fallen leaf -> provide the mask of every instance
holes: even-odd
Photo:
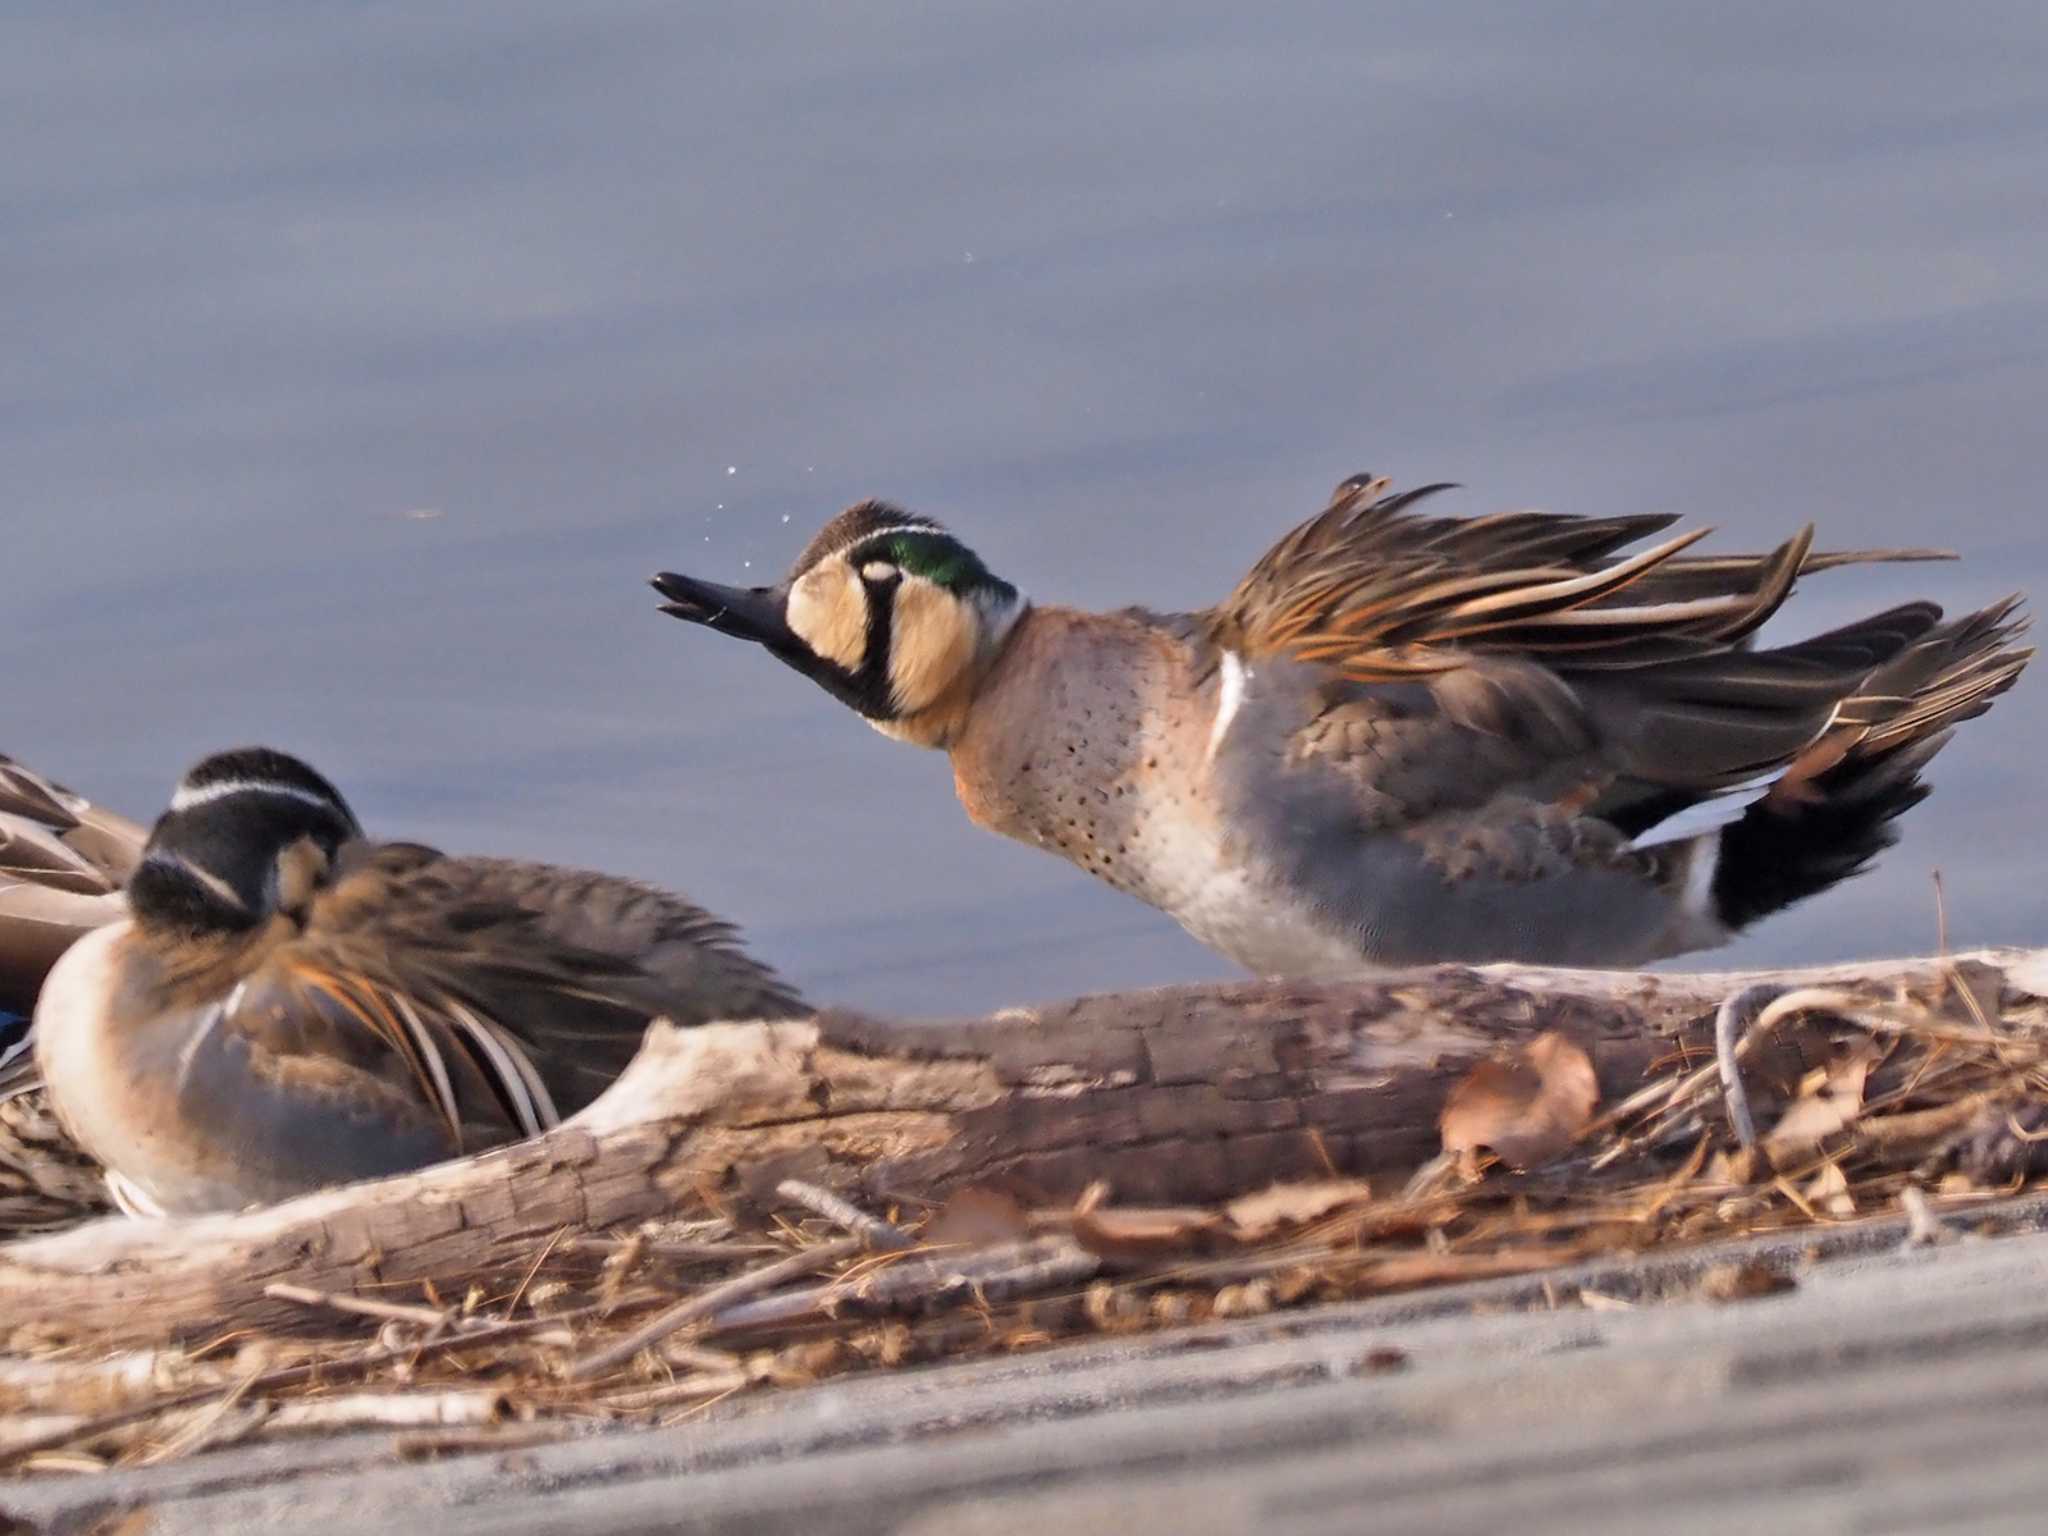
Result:
[[[1828,1215],[1836,1217],[1855,1216],[1857,1208],[1846,1178],[1839,1165],[1831,1162],[1824,1167],[1801,1192],[1807,1201]]]
[[[1231,1202],[1225,1208],[1240,1240],[1258,1241],[1283,1228],[1305,1225],[1344,1207],[1367,1202],[1371,1197],[1371,1186],[1363,1180],[1335,1179],[1274,1185]]]
[[[1709,1163],[1705,1178],[1709,1185],[1746,1186],[1755,1182],[1757,1173],[1757,1156],[1754,1148],[1737,1148],[1714,1153]]]
[[[1833,1062],[1811,1074],[1803,1096],[1790,1104],[1775,1126],[1763,1137],[1763,1150],[1775,1165],[1810,1152],[1822,1142],[1850,1128],[1861,1115],[1865,1086],[1870,1069],[1883,1053],[1875,1041],[1864,1039],[1856,1042]]]
[[[1524,1171],[1564,1152],[1588,1123],[1598,1102],[1598,1081],[1586,1052],[1557,1031],[1548,1031],[1528,1043],[1513,1058],[1482,1061],[1449,1094],[1439,1121],[1445,1151],[1457,1155],[1466,1173],[1476,1173],[1479,1151],[1488,1149],[1512,1167]]]
[[[1074,1213],[1071,1219],[1072,1236],[1087,1251],[1109,1260],[1141,1260],[1165,1254],[1176,1254],[1211,1245],[1222,1232],[1223,1217],[1211,1209],[1162,1207],[1156,1208],[1104,1209]]]
[[[954,1193],[921,1233],[922,1242],[938,1245],[977,1247],[1022,1240],[1032,1234],[1029,1216],[1017,1200],[1002,1191],[976,1186]]]

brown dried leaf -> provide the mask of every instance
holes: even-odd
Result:
[[[1736,1148],[1716,1152],[1709,1162],[1705,1177],[1707,1184],[1718,1186],[1746,1186],[1755,1182],[1758,1170],[1756,1148]]]
[[[1221,1214],[1208,1209],[1163,1207],[1157,1208],[1103,1209],[1074,1213],[1071,1219],[1072,1236],[1088,1251],[1108,1260],[1130,1261],[1186,1252],[1211,1245],[1223,1226]]]
[[[1275,1185],[1230,1202],[1225,1208],[1240,1240],[1258,1241],[1281,1229],[1308,1224],[1346,1206],[1366,1203],[1371,1197],[1371,1187],[1366,1181],[1351,1179],[1326,1180]]]
[[[1813,1073],[1805,1096],[1794,1101],[1763,1139],[1763,1150],[1775,1165],[1808,1153],[1825,1140],[1848,1129],[1860,1117],[1865,1086],[1870,1069],[1882,1055],[1882,1048],[1873,1040],[1858,1040],[1833,1062]]]
[[[1548,1031],[1528,1043],[1513,1059],[1481,1061],[1449,1094],[1439,1121],[1445,1150],[1458,1156],[1467,1174],[1476,1172],[1479,1151],[1490,1150],[1515,1169],[1525,1170],[1562,1154],[1589,1122],[1598,1101],[1598,1082],[1588,1055],[1558,1031]]]
[[[976,1248],[1025,1239],[1031,1235],[1031,1222],[1021,1203],[1005,1192],[983,1187],[971,1187],[954,1193],[921,1233],[922,1240],[928,1244]]]
[[[1844,1218],[1855,1215],[1857,1207],[1846,1177],[1839,1165],[1831,1162],[1824,1167],[1801,1192],[1804,1199],[1829,1216]]]

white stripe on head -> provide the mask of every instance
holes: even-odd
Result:
[[[863,544],[872,540],[902,534],[919,534],[928,536],[949,537],[944,530],[929,524],[903,524],[884,527],[864,533],[852,540],[850,544]]]
[[[199,885],[236,910],[246,913],[250,910],[248,904],[228,881],[177,854],[153,847],[144,854],[141,863],[173,871]]]
[[[241,794],[265,794],[292,799],[311,806],[332,810],[347,817],[347,811],[330,797],[300,786],[265,780],[233,779],[195,786],[180,783],[168,806],[171,811],[183,811]]]

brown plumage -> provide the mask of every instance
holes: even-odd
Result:
[[[369,842],[332,785],[297,760],[258,748],[210,757],[184,778],[127,883],[125,919],[75,944],[51,972],[35,1011],[35,1056],[63,1123],[108,1167],[117,1193],[132,1210],[227,1209],[337,1182],[395,1172],[540,1132],[586,1106],[625,1069],[652,1018],[687,1026],[728,1018],[785,1018],[808,1012],[794,990],[742,950],[731,927],[681,898],[634,881],[533,863],[447,856],[418,844]]]
[[[50,965],[77,937],[122,915],[119,893],[148,836],[144,827],[91,802],[9,758],[0,755],[0,1011],[28,1015]]]
[[[1340,483],[1327,509],[1280,539],[1209,616],[1216,643],[1252,658],[1275,654],[1324,665],[1359,682],[1393,681],[1452,670],[1481,655],[1513,655],[1578,671],[1633,668],[1726,650],[1746,642],[1784,603],[1799,576],[1848,564],[1947,558],[1932,550],[1878,550],[1816,555],[1810,523],[1767,556],[1689,558],[1682,554],[1712,531],[1697,528],[1625,557],[1617,552],[1675,524],[1674,515],[1592,518],[1523,511],[1470,518],[1424,518],[1416,510],[1427,498],[1454,487],[1440,483],[1390,495],[1386,477],[1361,475]]]
[[[1054,852],[1172,914],[1207,944],[1268,974],[1445,960],[1628,965],[1704,947],[1855,872],[1892,841],[1892,821],[1927,792],[1919,775],[1957,724],[1983,712],[2028,664],[2015,598],[1947,623],[1935,603],[1915,601],[1786,646],[1757,643],[1802,576],[1858,564],[1944,558],[1924,549],[1815,552],[1810,526],[1764,554],[1705,555],[1663,515],[1587,518],[1522,511],[1461,519],[1427,513],[1439,485],[1395,494],[1384,479],[1363,474],[1341,482],[1324,510],[1280,538],[1221,604],[1188,614],[1033,607],[932,521],[868,502],[829,522],[781,586],[741,590],[667,572],[654,581],[672,615],[758,642],[896,738],[949,751],[961,800],[979,823]]]

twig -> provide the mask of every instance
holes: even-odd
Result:
[[[275,1368],[240,1383],[189,1389],[108,1411],[65,1430],[56,1430],[0,1447],[0,1466],[86,1440],[156,1415],[210,1402],[226,1394],[264,1393],[300,1386],[329,1374],[341,1375],[400,1360],[415,1360],[434,1353],[539,1332],[575,1317],[596,1313],[595,1307],[551,1317],[492,1324],[474,1331],[453,1333],[397,1346],[379,1346],[339,1360],[323,1359]]]
[[[1715,1022],[1715,1046],[1718,1072],[1732,1128],[1741,1147],[1747,1150],[1756,1144],[1757,1134],[1737,1060],[1738,1048],[1747,1041],[1747,1035],[1737,1036],[1738,1027],[1745,1025],[1752,1012],[1781,990],[1768,984],[1758,984],[1741,989],[1724,1000],[1717,1012]]]
[[[1918,1186],[1909,1184],[1899,1192],[1899,1202],[1907,1217],[1908,1229],[1902,1243],[1904,1247],[1932,1246],[1953,1240],[1956,1235],[1935,1214],[1924,1193]]]
[[[1846,992],[1834,988],[1806,987],[1784,992],[1762,1009],[1732,1049],[1732,1060],[1740,1061],[1784,1020],[1802,1012],[1826,1013],[1874,1034],[1906,1033],[1907,1025],[1874,1014]],[[1635,1144],[1655,1141],[1662,1129],[1692,1106],[1697,1094],[1723,1070],[1718,1049],[1716,1062],[1681,1078],[1663,1094],[1664,1104],[1654,1123],[1596,1158],[1592,1165],[1596,1170],[1608,1164]],[[1720,1017],[1717,1013],[1717,1038],[1720,1031]]]
[[[808,1182],[792,1178],[781,1181],[775,1189],[779,1196],[812,1212],[864,1239],[870,1248],[885,1251],[902,1251],[914,1246],[914,1239],[893,1224],[867,1213],[833,1192]]]
[[[724,1332],[785,1324],[850,1307],[864,1315],[928,1307],[969,1297],[991,1305],[1092,1278],[1101,1269],[1101,1259],[1065,1236],[1043,1236],[1000,1244],[958,1257],[938,1252],[914,1256],[883,1271],[868,1275],[857,1286],[838,1282],[722,1308],[709,1320],[709,1330]]]
[[[1977,1091],[1957,1100],[1925,1110],[1872,1116],[1867,1113],[1857,1126],[1857,1134],[1865,1144],[1880,1147],[1921,1140],[1933,1140],[1975,1120],[1999,1096],[1989,1091]]]
[[[612,1395],[603,1400],[604,1408],[621,1412],[643,1412],[649,1409],[725,1395],[748,1386],[750,1378],[741,1370],[700,1373],[663,1384]]]
[[[324,1292],[283,1282],[275,1282],[265,1286],[263,1294],[268,1298],[383,1320],[415,1323],[429,1327],[445,1327],[456,1320],[448,1312],[432,1308],[380,1301],[342,1294]]]
[[[725,1262],[785,1251],[780,1245],[769,1242],[725,1241],[721,1242],[645,1239],[637,1250],[642,1259],[680,1264]],[[570,1252],[609,1256],[625,1250],[636,1238],[582,1237],[569,1240],[566,1246]]]
[[[559,1442],[573,1433],[572,1428],[560,1421],[521,1424],[517,1423],[451,1427],[445,1431],[427,1430],[393,1437],[392,1452],[401,1461],[423,1461],[447,1454],[458,1454],[477,1451],[523,1449]]]
[[[565,1226],[556,1230],[526,1271],[507,1304],[505,1308],[505,1317],[510,1318],[516,1316],[519,1305],[536,1275],[568,1231]]]
[[[573,1362],[566,1373],[570,1380],[584,1380],[620,1365],[688,1323],[711,1314],[728,1305],[863,1252],[866,1245],[862,1238],[851,1237],[819,1244],[702,1290],[680,1301],[628,1335]]]
[[[492,1388],[410,1392],[367,1393],[307,1399],[280,1404],[272,1412],[264,1427],[282,1429],[405,1428],[476,1427],[496,1422],[507,1410],[505,1393]]]
[[[142,1459],[143,1466],[171,1460],[189,1450],[197,1450],[212,1435],[222,1422],[249,1394],[263,1373],[247,1375],[171,1437]]]

